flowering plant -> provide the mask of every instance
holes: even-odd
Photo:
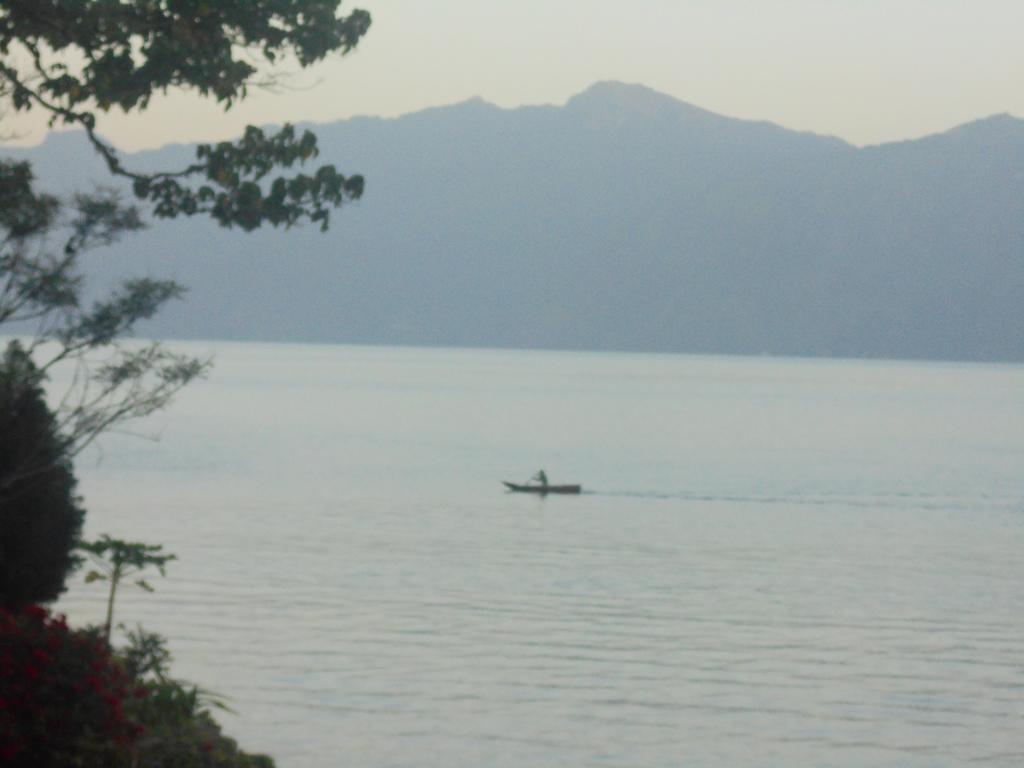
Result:
[[[54,616],[41,607],[29,606],[16,613],[0,610],[0,764],[14,768],[47,768],[51,766],[115,766],[142,729],[125,717],[125,701],[134,695],[146,695],[143,688],[133,689],[129,678],[115,661],[108,644],[94,631],[69,629],[63,616]]]

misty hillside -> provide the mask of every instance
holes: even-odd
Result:
[[[639,86],[602,82],[563,106],[504,110],[478,100],[390,119],[359,118],[316,127],[325,161],[367,177],[365,200],[335,213],[330,232],[224,232],[202,220],[161,224],[113,249],[90,256],[96,283],[138,273],[175,277],[191,287],[188,301],[168,310],[146,330],[164,337],[722,353],[1024,361],[1024,121],[999,115],[923,139],[860,149],[831,138],[716,115]],[[78,134],[62,134],[25,153],[49,187],[82,186],[89,177],[110,183]],[[129,159],[148,167],[180,165],[192,150],[180,145]]]

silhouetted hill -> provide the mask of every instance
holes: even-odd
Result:
[[[131,272],[174,276],[191,287],[190,299],[153,322],[152,333],[172,337],[795,355],[818,355],[1024,361],[1024,121],[1002,114],[928,138],[859,149],[837,139],[717,115],[639,86],[600,82],[561,107],[498,108],[478,99],[391,119],[359,118],[316,127],[325,160],[368,177],[365,200],[335,214],[331,231],[227,233],[201,221],[156,224],[151,231],[93,259],[97,283]],[[78,182],[102,170],[75,135],[61,135],[30,152],[43,179]],[[181,164],[191,150],[181,145],[131,158],[148,166]]]

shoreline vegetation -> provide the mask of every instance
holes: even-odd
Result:
[[[60,198],[39,189],[31,162],[0,157],[0,335],[14,336],[0,352],[0,764],[7,768],[273,768],[271,757],[242,752],[213,719],[216,709],[227,709],[217,695],[171,676],[167,640],[140,627],[126,631],[127,644],[111,644],[116,595],[130,581],[147,592],[153,589],[141,575],[175,559],[159,546],[104,537],[91,543],[81,539],[85,515],[72,465],[81,451],[105,434],[164,409],[184,386],[208,373],[210,361],[174,354],[159,343],[134,344],[129,341],[137,325],[186,293],[174,280],[125,277],[98,298],[86,289],[85,251],[107,247],[146,228],[145,213],[157,219],[207,218],[220,227],[250,232],[265,226],[288,229],[303,223],[326,232],[333,210],[362,197],[364,178],[318,162],[317,136],[286,123],[272,134],[249,125],[238,140],[196,147],[192,162],[156,172],[139,168],[103,138],[101,119],[113,110],[130,115],[145,111],[153,98],[170,92],[191,94],[228,110],[258,88],[333,56],[350,53],[370,28],[370,15],[361,9],[341,10],[342,0],[253,0],[245,3],[89,2],[0,3],[0,113],[39,113],[54,127],[85,131],[85,149],[138,204],[127,203],[109,186]],[[85,556],[96,566],[84,578],[110,585],[104,626],[75,628],[49,609]],[[74,370],[70,383],[54,385],[50,373],[62,367]]]
[[[76,765],[85,768],[134,768],[138,766],[173,766],[177,768],[275,768],[270,756],[247,753],[222,731],[213,711],[226,708],[218,696],[195,685],[169,676],[171,657],[164,638],[139,629],[127,631],[127,645],[114,648],[104,637],[102,628],[88,627],[77,629],[69,627],[64,616],[38,606],[28,606],[15,612],[0,609],[0,763],[11,768],[45,768]]]

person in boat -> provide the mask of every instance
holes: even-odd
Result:
[[[547,476],[545,471],[541,469],[530,479],[537,481],[542,487],[546,487],[549,485]]]

